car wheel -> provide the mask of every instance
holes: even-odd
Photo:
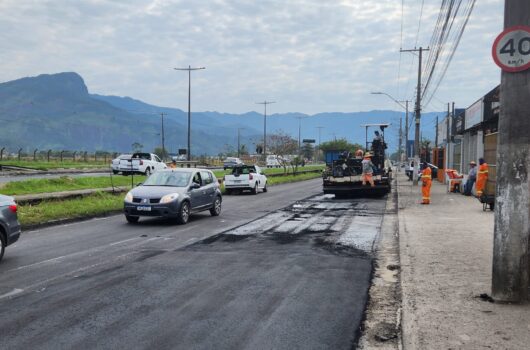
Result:
[[[231,195],[232,194],[232,190],[230,189],[225,189],[225,194],[227,195]]]
[[[251,192],[252,194],[256,195],[258,192],[258,187],[257,182]]]
[[[210,210],[210,214],[213,216],[219,216],[221,212],[221,199],[218,197],[217,196],[214,202],[213,206]]]
[[[267,186],[267,182],[266,181],[263,189],[264,194],[265,193],[268,192]]]
[[[0,262],[2,259],[4,254],[5,248],[5,244],[4,237],[1,231],[0,232]]]
[[[188,222],[190,214],[190,206],[189,202],[185,201],[181,204],[181,205],[177,218],[177,222],[180,224],[185,224]]]
[[[126,218],[127,222],[132,223],[133,223],[133,224],[138,222],[139,221],[139,217],[137,216],[132,216],[126,215]]]
[[[150,168],[148,168],[150,167],[146,168],[145,172],[145,176],[150,176],[151,172]]]
[[[116,170],[113,170],[113,174],[116,175],[120,172]]]

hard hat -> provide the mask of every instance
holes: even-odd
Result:
[[[468,164],[472,165],[476,165],[477,164],[473,161],[472,161]]]
[[[368,152],[363,156],[366,157],[372,157],[372,154],[369,152]]]

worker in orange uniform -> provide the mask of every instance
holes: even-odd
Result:
[[[479,167],[477,176],[476,187],[476,196],[479,197],[482,195],[487,183],[489,169],[488,165],[483,158],[479,158]]]
[[[421,204],[430,204],[430,193],[432,182],[432,171],[431,169],[425,161],[423,164],[423,169],[421,173],[422,189],[422,200]]]
[[[370,183],[371,187],[375,186],[373,178],[373,170],[374,166],[372,162],[371,161],[371,154],[367,151],[362,162],[362,186],[366,185],[366,181]]]

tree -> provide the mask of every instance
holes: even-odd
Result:
[[[161,147],[158,147],[154,149],[154,153],[159,156],[162,160],[167,159],[169,156],[168,152]]]
[[[138,142],[134,142],[131,146],[132,146],[133,152],[141,152],[144,146]]]
[[[274,134],[268,136],[267,145],[269,150],[271,154],[276,156],[279,163],[284,169],[284,173],[287,173],[287,167],[292,161],[289,155],[296,154],[298,147],[298,142],[290,136],[281,131]]]
[[[323,152],[330,151],[348,151],[352,153],[359,149],[363,149],[364,150],[363,146],[357,143],[353,143],[348,142],[348,140],[344,138],[334,140],[321,143],[320,148]]]
[[[304,143],[302,147],[302,154],[304,158],[308,159],[312,159],[314,154],[314,148],[312,144],[310,143]]]

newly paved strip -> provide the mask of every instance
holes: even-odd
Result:
[[[136,226],[127,225],[121,216],[28,233],[14,249],[7,251],[5,264],[0,264],[0,286],[9,286],[0,297],[0,348],[20,349],[33,348],[49,349],[68,348],[245,349],[350,349],[355,343],[364,309],[371,275],[373,246],[378,234],[385,205],[385,199],[335,201],[323,195],[289,204],[320,192],[320,180],[272,187],[267,194],[225,197],[224,213],[219,219],[198,214],[189,225],[179,226],[156,220],[147,220]],[[259,220],[243,225],[250,220],[262,216]]]

